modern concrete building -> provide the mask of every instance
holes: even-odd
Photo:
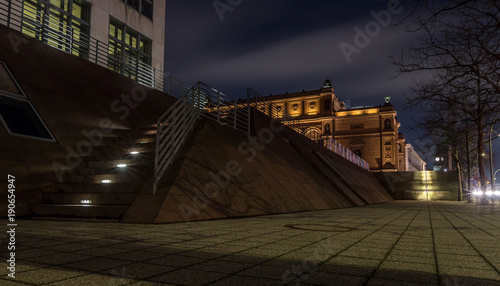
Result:
[[[420,158],[413,148],[407,151],[404,137],[398,130],[401,125],[397,118],[397,112],[387,96],[384,104],[379,106],[360,107],[348,108],[345,103],[338,98],[331,86],[331,82],[327,80],[319,90],[306,91],[269,96],[264,99],[275,104],[279,110],[283,110],[283,114],[291,117],[300,121],[300,127],[295,129],[312,140],[318,141],[330,137],[369,163],[371,171],[393,172],[398,171],[409,171],[415,169],[420,169],[413,166],[425,164]]]
[[[153,70],[163,71],[164,47],[165,1],[141,0],[19,0],[14,0],[11,9],[18,9],[17,14],[23,20],[20,29],[24,34],[31,36],[62,50],[98,63],[131,78],[151,77]]]
[[[435,154],[434,155],[433,170],[436,171],[446,171],[455,170],[455,169],[452,158],[452,154],[451,150],[449,146],[439,146],[436,150]]]

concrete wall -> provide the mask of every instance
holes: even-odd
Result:
[[[281,128],[260,112],[254,112],[254,121],[256,141],[246,134],[208,120],[202,126],[195,129],[192,139],[179,151],[173,164],[166,172],[156,195],[144,194],[138,197],[123,219],[124,222],[145,223],[165,223],[293,212],[360,206],[390,201],[391,198],[370,172],[359,167],[286,127],[279,131],[272,130]]]
[[[394,199],[407,199],[426,200],[428,195],[430,200],[457,200],[458,196],[458,178],[456,172],[417,171],[413,172],[399,172],[373,173]],[[427,189],[429,193],[425,193]]]
[[[176,99],[158,91],[146,88],[127,78],[75,56],[60,51],[38,41],[27,37],[4,26],[0,26],[0,60],[6,63],[35,108],[55,137],[56,142],[47,142],[8,134],[0,123],[0,184],[6,187],[7,173],[16,176],[17,201],[16,210],[17,215],[30,214],[27,204],[41,200],[41,192],[57,192],[60,182],[51,164],[57,162],[68,167],[64,172],[65,176],[71,174],[93,162],[102,161],[104,157],[109,158],[123,156],[126,150],[117,147],[121,144],[127,144],[129,138],[147,127],[153,126],[159,117]],[[76,158],[69,156],[71,150],[78,150],[79,143],[90,140],[81,132],[85,131],[100,130],[100,122],[104,119],[109,120],[114,130],[103,139],[111,144],[102,150],[103,145],[94,145],[89,155],[80,157],[81,163],[72,168],[67,159],[76,162]],[[129,96],[137,88],[144,90],[146,95],[142,101],[136,101]],[[1,200],[0,211],[3,215],[7,214],[5,200]],[[1,188],[0,195],[6,197],[7,188]],[[122,100],[126,95],[133,108]]]
[[[112,16],[152,40],[153,45],[152,50],[152,66],[160,71],[164,71],[164,66],[165,20],[165,14],[166,4],[165,0],[154,0],[153,21],[139,13],[138,11],[119,0],[86,0],[92,3],[91,20],[91,36],[105,43],[108,43],[109,35],[109,16]]]

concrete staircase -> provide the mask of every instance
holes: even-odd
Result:
[[[35,217],[57,217],[90,218],[121,219],[127,211],[140,192],[151,191],[154,157],[156,124],[129,130],[116,130],[108,136],[103,138],[101,144],[94,146],[91,154],[82,158],[81,163],[75,168],[64,176],[64,180],[48,187],[43,190],[43,203],[31,204],[29,206]],[[125,164],[125,167],[119,167],[119,164]]]

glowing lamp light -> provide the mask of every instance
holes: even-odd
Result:
[[[496,191],[494,192],[495,196],[500,196],[500,191]]]
[[[131,151],[130,154],[135,155],[139,154],[139,152],[137,151]]]
[[[486,195],[488,196],[492,196],[493,195],[493,191],[486,191]]]
[[[109,179],[104,179],[100,181],[102,182],[101,183],[105,184],[113,182]]]
[[[117,167],[122,168],[127,167],[127,164],[120,163],[122,164],[117,164]]]
[[[80,203],[83,204],[91,204],[92,202],[92,200],[91,200],[85,199],[87,200],[81,200]]]

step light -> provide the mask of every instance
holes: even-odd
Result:
[[[120,168],[121,168],[127,167],[127,164],[122,163],[120,164],[115,165]]]
[[[83,204],[92,204],[92,200],[85,199],[87,200],[81,200],[80,203]]]
[[[139,154],[139,152],[137,151],[131,151],[130,154],[135,155]]]
[[[106,184],[109,183],[113,182],[109,179],[105,179],[101,180],[101,184],[102,183]]]

